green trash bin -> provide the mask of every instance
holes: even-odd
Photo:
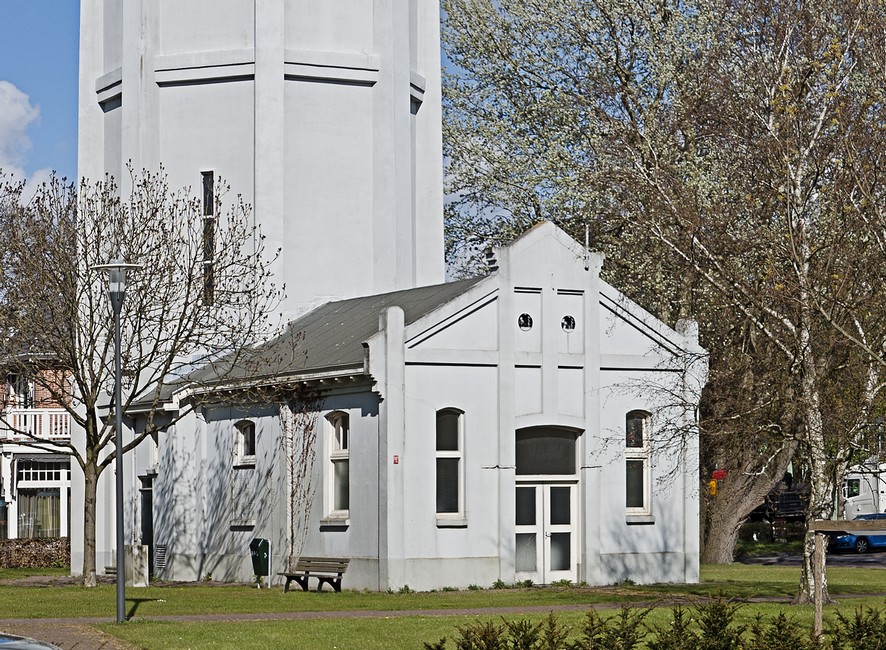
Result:
[[[269,540],[262,538],[254,538],[250,544],[250,552],[253,568],[253,575],[260,577],[270,576],[269,568],[270,564],[270,544]]]

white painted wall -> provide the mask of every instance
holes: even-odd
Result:
[[[318,2],[314,0],[216,0],[108,3],[84,0],[81,6],[80,130],[79,175],[98,180],[107,172],[120,179],[126,192],[129,161],[135,170],[165,168],[172,187],[200,187],[200,171],[213,170],[251,203],[270,248],[281,247],[281,257],[274,267],[275,280],[288,288],[283,312],[292,317],[320,301],[405,288],[443,281],[442,166],[438,5],[430,0],[393,0]],[[410,113],[411,97],[419,100],[416,114]]]

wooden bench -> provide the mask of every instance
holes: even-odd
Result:
[[[300,557],[293,572],[281,572],[277,574],[286,577],[284,592],[288,592],[292,581],[296,582],[302,587],[303,591],[308,591],[308,579],[313,577],[318,579],[317,592],[321,591],[323,584],[327,583],[331,585],[335,592],[340,592],[342,576],[348,565],[350,559],[344,558]]]

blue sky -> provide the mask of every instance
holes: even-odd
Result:
[[[0,0],[0,168],[19,177],[41,180],[51,169],[72,180],[76,178],[77,144],[77,98],[79,15],[79,0]]]

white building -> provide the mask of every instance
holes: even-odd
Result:
[[[699,486],[695,408],[707,368],[692,325],[670,330],[598,278],[602,258],[589,255],[553,224],[543,223],[498,253],[498,270],[486,277],[328,303],[292,323],[288,334],[268,344],[253,367],[195,397],[190,386],[169,397],[170,406],[199,398],[203,404],[193,416],[161,435],[156,465],[139,468],[145,477],[153,472],[153,531],[156,575],[166,579],[250,580],[249,541],[256,537],[272,540],[272,567],[282,567],[291,548],[294,553],[351,558],[346,587],[388,590],[408,585],[415,590],[532,580],[535,584],[562,580],[607,584],[627,579],[637,582],[691,582],[699,579]],[[308,397],[289,401],[291,412],[304,413],[296,424],[294,450],[304,438],[316,459],[306,467],[314,489],[309,511],[292,513],[290,504],[304,496],[280,390],[300,388]]]
[[[261,0],[128,0],[124,2],[81,0],[78,176],[101,180],[107,172],[126,184],[128,162],[136,170],[166,168],[171,188],[191,186],[198,197],[205,179],[223,180],[254,205],[254,213],[271,248],[280,247],[283,254],[275,270],[277,281],[287,285],[287,312],[294,315],[321,301],[443,282],[442,164],[439,35],[439,8],[437,0]]]
[[[419,589],[517,581],[695,581],[698,576],[698,459],[694,412],[705,364],[691,327],[678,333],[665,326],[598,279],[602,259],[585,251],[552,224],[542,224],[499,253],[497,270],[487,277],[443,285],[439,3],[429,0],[265,0],[261,2],[145,0],[117,3],[81,0],[80,176],[125,175],[125,160],[137,170],[165,165],[171,185],[216,188],[220,177],[254,204],[255,219],[282,253],[273,272],[287,286],[290,332],[262,349],[264,364],[241,368],[228,384],[197,396],[187,389],[168,395],[171,410],[199,397],[202,407],[126,458],[126,531],[130,541],[151,546],[155,575],[172,579],[250,579],[249,541],[257,537],[271,539],[274,571],[293,553],[350,557],[346,587]],[[97,567],[111,564],[113,548],[112,474],[109,470],[100,484]],[[82,532],[72,520],[72,568],[82,565]],[[281,411],[279,395],[284,388],[302,396]],[[73,511],[82,507],[74,480]]]
[[[22,364],[16,364],[19,370],[7,372],[0,381],[0,539],[27,537],[67,537],[69,532],[70,510],[70,459],[65,448],[71,437],[71,418],[67,412],[31,374],[21,372]],[[64,378],[64,374],[47,368],[33,371],[52,378]]]

